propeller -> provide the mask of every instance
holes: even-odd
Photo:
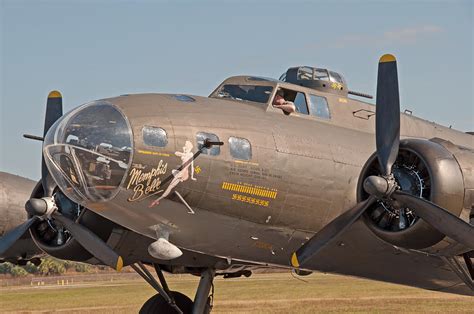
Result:
[[[355,206],[342,214],[328,224],[309,240],[292,255],[291,262],[292,266],[298,267],[316,254],[350,226],[363,214],[365,210],[375,202],[375,197],[371,196],[368,199],[355,205]]]
[[[469,248],[474,250],[474,226],[455,216],[445,209],[431,202],[400,191],[395,191],[392,196],[396,200],[408,207],[416,209],[416,214],[437,230],[454,240]]]
[[[0,256],[6,252],[17,240],[21,238],[26,231],[41,218],[34,216],[22,224],[18,226],[11,230],[2,237],[0,239]]]
[[[51,127],[63,114],[62,99],[62,94],[58,91],[51,91],[48,96],[46,107],[46,112],[44,124],[43,138],[45,138],[47,133]],[[48,170],[45,160],[44,153],[42,153],[41,175],[41,179],[44,193],[47,197],[52,195],[56,184],[53,179]]]
[[[31,198],[25,205],[25,209],[32,218],[31,218],[24,223],[16,227],[0,238],[0,255],[7,251],[17,240],[21,238],[26,231],[41,219],[39,217],[45,214],[47,207],[45,202],[40,199],[35,199]],[[51,127],[62,115],[62,97],[59,91],[51,91],[48,95],[44,125],[43,139]],[[56,185],[47,168],[44,158],[44,154],[42,154],[41,177],[42,186],[43,186],[44,195],[51,196]]]
[[[105,264],[118,271],[122,270],[123,264],[123,259],[113,250],[101,239],[91,231],[80,224],[76,223],[67,217],[62,215],[56,211],[52,216],[56,220],[60,222],[82,246],[90,253]]]
[[[56,184],[49,171],[46,165],[44,153],[42,155],[42,175],[41,180],[45,197],[41,198],[30,198],[25,205],[25,209],[32,218],[13,229],[0,238],[0,256],[4,253],[33,226],[39,221],[46,219],[53,218],[64,226],[77,241],[90,253],[105,264],[119,271],[123,268],[123,259],[114,251],[100,238],[87,228],[63,215],[59,212],[53,194]],[[53,91],[49,93],[47,102],[43,136],[44,138],[51,127],[63,114],[62,103],[62,97],[59,91]]]
[[[337,217],[324,227],[294,253],[291,258],[291,266],[296,267],[303,265],[350,226],[377,200],[383,200],[392,202],[402,210],[406,207],[413,208],[418,216],[440,232],[469,248],[474,249],[474,227],[446,210],[426,200],[397,190],[398,186],[392,173],[392,167],[398,156],[400,137],[400,112],[397,67],[396,60],[393,55],[387,54],[381,57],[379,61],[377,84],[376,109],[376,151],[382,174],[378,176],[369,176],[363,183],[364,190],[370,195],[368,199],[357,204]],[[401,217],[401,224],[404,218]]]
[[[376,146],[378,159],[384,176],[391,176],[391,169],[398,155],[400,130],[400,110],[399,99],[398,80],[396,59],[393,55],[387,54],[380,58],[379,62],[377,83],[376,104]]]

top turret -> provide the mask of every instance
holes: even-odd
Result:
[[[290,67],[279,79],[279,80],[302,86],[347,97],[348,94],[369,98],[374,98],[370,95],[364,94],[357,92],[349,91],[344,77],[340,74],[330,70],[306,66]]]

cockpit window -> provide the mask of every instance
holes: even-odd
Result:
[[[299,113],[308,115],[309,114],[307,105],[304,93],[298,92],[296,95],[294,102],[296,109],[297,112]]]
[[[168,141],[166,132],[164,129],[157,127],[144,126],[142,130],[143,136],[143,140],[146,145],[158,147],[164,147],[167,145]]]
[[[331,118],[329,109],[327,101],[325,97],[318,96],[310,94],[310,110],[312,115],[325,119],[329,119]]]
[[[299,92],[292,90],[284,88],[279,88],[279,91],[276,93],[282,92],[282,96],[286,102],[292,102],[295,107],[296,112],[307,115],[309,114],[305,95],[303,92]],[[274,101],[276,97],[277,96],[275,96]]]
[[[210,149],[206,148],[203,148],[204,142],[207,138],[210,141],[215,142],[219,142],[219,139],[217,135],[210,133],[202,132],[198,132],[196,135],[196,140],[198,145],[198,149],[201,150],[202,148],[202,154],[211,155],[211,156],[215,156],[220,154],[220,146],[216,145],[212,146]]]
[[[214,97],[230,99],[242,101],[246,101],[262,103],[267,103],[269,98],[273,91],[273,87],[269,86],[242,85],[241,85],[227,84],[222,86]]]

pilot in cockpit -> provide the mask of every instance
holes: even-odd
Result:
[[[280,89],[276,92],[276,94],[272,103],[273,107],[283,110],[285,114],[289,114],[291,113],[296,112],[296,108],[293,102],[285,100],[284,90]]]

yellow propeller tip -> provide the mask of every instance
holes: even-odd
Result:
[[[50,92],[48,96],[48,98],[62,98],[62,96],[60,92],[55,90],[54,90]]]
[[[291,265],[294,267],[299,268],[300,265],[299,264],[298,259],[296,253],[293,253],[291,259]]]
[[[391,54],[386,54],[384,55],[380,58],[379,63],[391,62],[395,62],[396,60],[395,56]]]
[[[122,257],[119,256],[117,260],[116,269],[117,272],[120,272],[122,270],[123,266],[123,261]]]

